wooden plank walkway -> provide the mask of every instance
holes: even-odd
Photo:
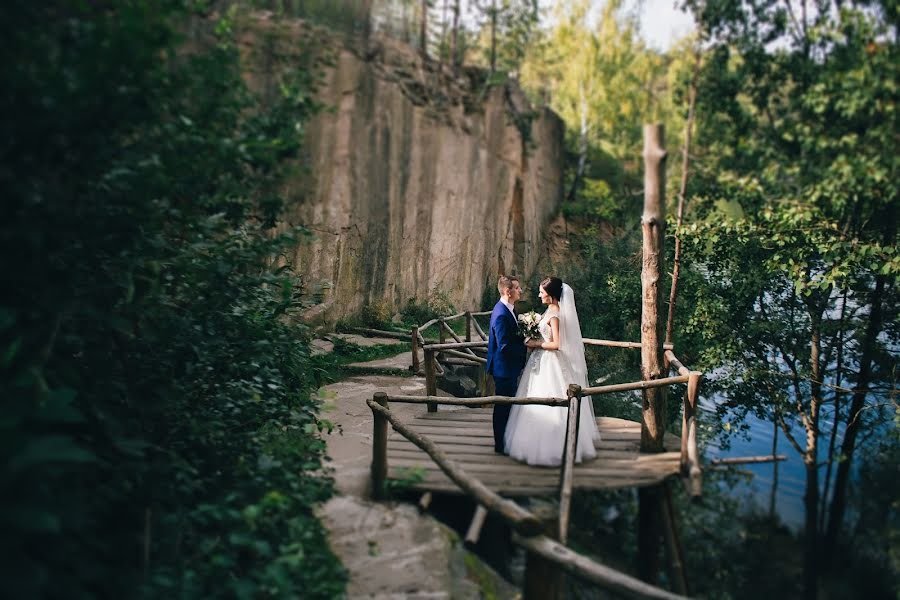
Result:
[[[408,423],[411,428],[434,441],[446,454],[468,473],[480,479],[490,489],[506,497],[556,495],[559,489],[560,467],[529,466],[494,452],[490,408],[444,409],[434,413],[423,412]],[[640,423],[609,417],[598,417],[601,440],[595,444],[598,454],[596,459],[574,466],[574,485],[575,489],[611,489],[652,485],[680,472],[680,439],[668,433],[665,438],[666,453],[640,454]],[[414,490],[462,493],[459,489],[426,454],[399,434],[390,430],[387,447],[388,477],[398,479],[407,479],[411,468],[424,469],[425,478],[412,486]]]

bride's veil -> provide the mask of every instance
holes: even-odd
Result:
[[[588,387],[587,370],[583,339],[577,312],[573,289],[567,284],[563,282],[562,295],[559,301],[560,333],[560,351],[565,362],[571,369],[572,379],[571,383],[575,383],[583,387]],[[592,421],[594,417],[592,402],[589,396],[583,396],[581,414],[584,415],[586,406]]]

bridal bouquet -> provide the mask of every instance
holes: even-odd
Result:
[[[520,324],[520,329],[525,338],[536,339],[540,339],[541,335],[538,327],[541,319],[540,315],[533,311],[529,311],[529,312],[518,315],[518,319]]]

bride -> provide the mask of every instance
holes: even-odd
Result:
[[[533,339],[527,340],[527,347],[534,349],[527,361],[516,392],[516,397],[545,397],[566,398],[569,384],[574,383],[587,388],[587,372],[582,338],[572,288],[555,277],[548,277],[540,283],[539,298],[548,307],[539,324],[541,340]],[[512,457],[532,465],[556,466],[561,464],[566,434],[568,411],[567,407],[539,405],[514,405],[511,410],[504,440],[507,453]],[[596,457],[594,441],[600,440],[590,396],[582,397],[579,418],[579,431],[576,449],[576,463]]]

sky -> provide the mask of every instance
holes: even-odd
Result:
[[[676,0],[638,0],[633,4],[640,5],[641,34],[647,45],[658,50],[667,50],[674,42],[688,34],[695,28],[691,15],[675,8]]]

